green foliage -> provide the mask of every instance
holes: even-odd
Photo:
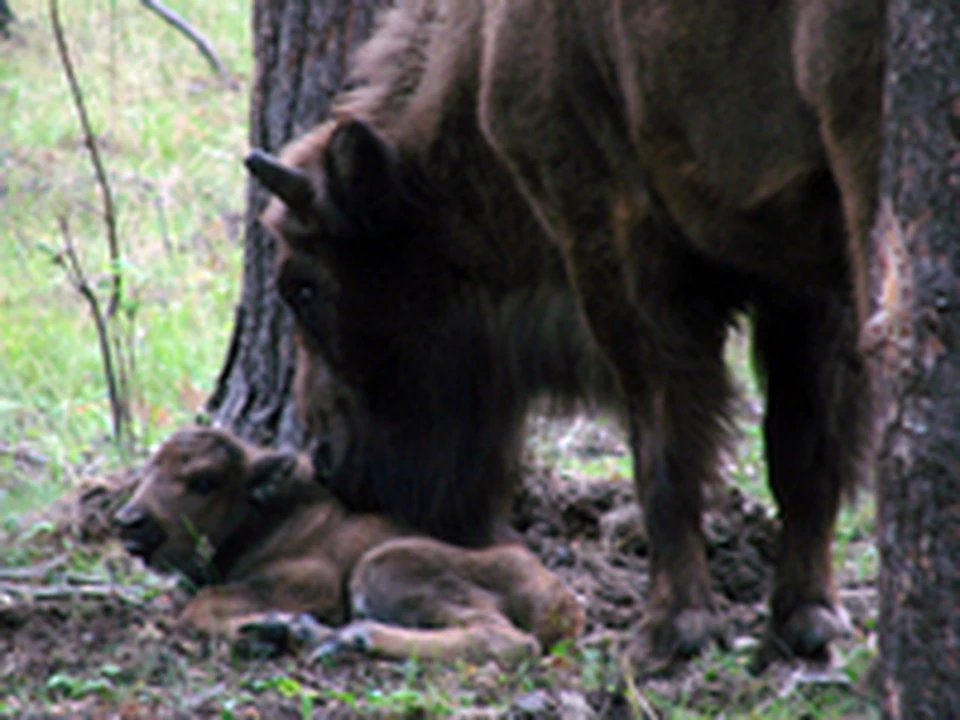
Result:
[[[65,673],[55,673],[46,681],[46,688],[54,695],[61,695],[73,699],[79,699],[94,694],[104,697],[110,697],[114,692],[115,688],[112,678],[104,671],[105,665],[99,675],[80,677]]]
[[[191,43],[137,3],[60,2],[67,39],[116,201],[127,306],[122,310],[135,312],[134,423],[143,447],[194,416],[209,393],[224,356],[241,274],[242,249],[239,234],[244,206],[244,175],[240,160],[246,145],[247,91],[229,91],[214,77]],[[44,0],[25,0],[17,5],[17,39],[4,45],[0,54],[0,244],[0,483],[0,508],[14,516],[51,500],[77,476],[120,462],[109,442],[110,411],[93,324],[87,307],[53,260],[63,246],[56,215],[66,215],[87,275],[103,297],[109,262],[100,211],[101,201],[77,117],[55,52]],[[191,3],[173,0],[168,3],[205,33],[240,81],[250,76],[249,5],[232,3]],[[42,462],[27,465],[12,458],[15,450],[28,450]]]

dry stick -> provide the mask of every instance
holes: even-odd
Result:
[[[0,569],[0,581],[40,581],[53,571],[64,566],[69,559],[68,554],[64,553],[40,564],[29,567],[4,568]]]
[[[90,154],[103,200],[103,211],[111,263],[112,290],[106,316],[112,317],[119,306],[122,288],[122,279],[120,269],[120,254],[116,223],[116,218],[112,193],[100,155],[98,145],[87,114],[82,94],[72,64],[60,20],[57,0],[49,0],[49,8],[51,23],[61,62],[70,87],[76,109],[83,129],[85,144]]]
[[[0,598],[5,596],[16,600],[37,601],[46,600],[50,601],[84,599],[117,599],[129,605],[136,606],[141,606],[145,603],[139,598],[111,584],[77,585],[42,585],[32,586],[21,584],[0,583]]]
[[[98,298],[87,280],[76,253],[66,216],[58,215],[57,219],[63,239],[64,249],[59,259],[67,271],[68,279],[80,295],[86,300],[95,323],[109,396],[115,440],[121,444],[125,436],[127,413],[119,393],[107,320],[103,312]]]
[[[26,447],[17,445],[12,445],[4,442],[0,442],[0,456],[10,457],[16,463],[26,464],[37,467],[41,467],[46,465],[50,462],[47,457]]]
[[[234,90],[238,89],[238,85],[233,79],[208,40],[197,30],[179,15],[156,0],[140,0],[143,6],[159,15],[162,19],[188,37],[208,62],[214,71],[228,87]]]

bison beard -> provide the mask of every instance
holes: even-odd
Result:
[[[758,7],[735,1],[600,4],[589,0],[520,0],[510,3],[457,0],[410,0],[389,11],[356,62],[356,89],[341,100],[337,119],[287,147],[280,163],[257,152],[247,166],[276,196],[262,218],[279,240],[278,287],[294,313],[298,347],[297,403],[330,468],[324,482],[351,507],[382,511],[435,536],[465,544],[487,543],[504,520],[517,471],[524,416],[544,396],[566,410],[584,400],[617,410],[629,428],[637,488],[651,539],[651,589],[647,618],[632,652],[638,661],[685,658],[722,632],[714,616],[700,517],[704,486],[718,478],[718,455],[727,440],[732,389],[723,360],[724,337],[739,311],[752,313],[756,354],[767,392],[764,434],[770,479],[783,524],[769,630],[757,663],[787,654],[822,660],[845,624],[833,587],[830,550],[839,503],[859,482],[869,433],[869,386],[856,335],[867,308],[865,268],[877,173],[882,8],[873,3],[780,0]]]

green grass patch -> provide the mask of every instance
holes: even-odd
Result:
[[[94,2],[60,4],[67,40],[115,198],[125,287],[135,318],[131,328],[136,367],[132,382],[134,420],[140,446],[149,445],[194,415],[210,391],[225,352],[242,270],[242,220],[245,178],[240,160],[247,144],[248,81],[252,69],[247,4],[168,2],[208,37],[241,86],[233,92],[218,81],[191,43],[138,3]],[[45,1],[25,0],[17,5],[16,38],[3,46],[0,61],[0,239],[0,442],[0,507],[11,516],[45,503],[71,484],[77,467],[88,473],[109,468],[121,460],[109,442],[111,417],[94,325],[87,308],[52,257],[63,245],[56,217],[66,217],[87,274],[102,297],[106,297],[107,256],[99,190],[53,42]],[[13,459],[19,449],[44,460],[28,466]]]

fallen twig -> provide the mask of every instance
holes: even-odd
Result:
[[[145,604],[140,598],[122,590],[115,585],[107,584],[65,585],[33,585],[10,583],[0,583],[0,598],[6,597],[21,601],[91,600],[116,599],[133,606],[140,607]]]
[[[21,581],[42,580],[49,573],[64,565],[70,556],[64,553],[40,564],[28,567],[4,568],[0,569],[0,581]]]
[[[12,458],[14,462],[21,463],[37,467],[43,467],[50,462],[47,457],[31,449],[21,445],[10,445],[6,443],[0,443],[0,455]]]
[[[208,40],[182,17],[156,0],[141,0],[141,4],[148,9],[153,11],[169,24],[190,39],[207,61],[213,70],[228,87],[234,91],[240,88],[225,66]]]
[[[625,686],[625,695],[634,717],[652,720],[658,720],[659,716],[655,709],[652,707],[637,685],[626,653],[620,655],[620,663],[623,674]]]

